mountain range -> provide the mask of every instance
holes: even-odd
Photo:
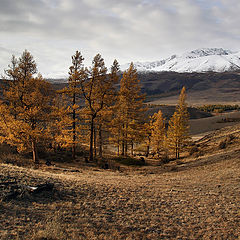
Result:
[[[173,55],[170,57],[162,60],[150,62],[134,62],[134,65],[139,72],[181,72],[179,73],[188,72],[223,72],[240,70],[240,52],[235,52],[230,50],[226,50],[221,48],[203,48],[187,52],[181,55]],[[130,63],[121,65],[121,70],[124,71],[129,67]]]
[[[140,80],[142,92],[147,93],[147,101],[157,104],[176,104],[179,93],[182,87],[185,86],[187,90],[189,105],[218,104],[223,104],[227,103],[232,104],[240,104],[240,52],[234,52],[229,50],[225,50],[221,48],[202,48],[185,53],[181,55],[174,55],[166,59],[158,61],[141,63],[136,61],[134,64],[138,71],[138,77]],[[55,89],[60,89],[65,86],[64,82],[67,82],[67,78],[63,79],[48,79],[50,82],[54,82]],[[130,64],[121,65],[121,71],[126,70]]]

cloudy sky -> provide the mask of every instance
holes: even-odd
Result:
[[[48,77],[67,75],[68,69],[71,63],[71,56],[77,50],[81,51],[85,59],[85,65],[90,65],[93,57],[99,52],[105,60],[106,64],[109,67],[115,58],[122,64],[133,61],[147,61],[160,60],[173,54],[177,54],[203,47],[220,47],[232,50],[239,50],[240,36],[240,0],[234,0],[0,0],[0,74],[6,69],[12,54],[19,57],[25,48],[32,53],[38,65],[39,72]]]

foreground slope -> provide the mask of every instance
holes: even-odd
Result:
[[[144,168],[120,171],[102,170],[91,168],[82,168],[77,172],[64,172],[59,168],[42,167],[41,169],[33,170],[2,164],[0,168],[0,176],[1,182],[15,180],[23,184],[34,185],[48,181],[54,184],[54,191],[34,196],[24,195],[10,201],[0,201],[0,233],[1,239],[40,239],[46,237],[53,239],[182,239],[238,239],[240,232],[239,202],[240,198],[240,163],[239,159],[240,149],[239,145],[240,125],[216,131],[195,143],[198,148],[193,155],[178,162],[171,162],[167,165],[155,167],[148,166]],[[220,148],[219,144],[231,135],[225,148]]]

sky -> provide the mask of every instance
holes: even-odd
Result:
[[[19,57],[26,48],[32,54],[37,64],[39,72],[45,77],[56,77],[67,76],[68,70],[71,63],[71,57],[78,49],[85,59],[85,66],[89,66],[94,56],[99,52],[104,59],[107,67],[110,67],[115,58],[121,64],[138,61],[144,62],[149,61],[161,60],[174,54],[178,54],[204,47],[214,47],[240,51],[239,45],[240,41],[240,0],[235,0],[0,0],[0,75],[8,66],[12,55]]]

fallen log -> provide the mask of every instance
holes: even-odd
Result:
[[[10,200],[15,199],[19,196],[22,197],[26,195],[35,195],[40,193],[44,191],[49,191],[50,193],[53,189],[54,188],[54,184],[50,183],[46,183],[44,184],[40,184],[36,186],[23,185],[19,184],[12,187],[10,191],[5,194],[4,195],[2,199],[5,201],[9,201]]]
[[[43,191],[52,191],[54,186],[54,184],[50,183],[44,183],[46,184],[41,184],[36,186],[36,187],[33,188],[35,189],[32,189],[33,193],[39,193]]]
[[[51,168],[54,170],[60,170],[64,172],[80,172],[80,170],[76,169],[70,169],[58,167]]]

